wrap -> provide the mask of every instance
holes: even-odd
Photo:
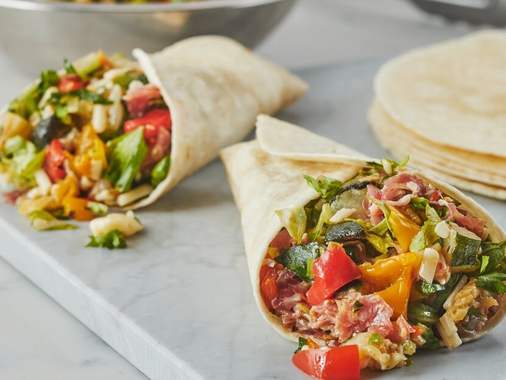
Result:
[[[231,39],[215,36],[202,36],[184,40],[152,55],[139,50],[133,52],[139,63],[115,55],[108,57],[101,51],[94,52],[71,63],[66,61],[62,70],[44,70],[38,79],[0,113],[0,186],[4,183],[12,202],[17,202],[21,213],[27,216],[37,210],[49,211],[47,218],[59,217],[57,210],[63,209],[64,216],[80,220],[89,220],[105,212],[106,206],[133,209],[149,205],[182,180],[218,156],[220,149],[243,139],[254,126],[256,116],[260,113],[272,114],[291,104],[305,93],[307,86],[303,81],[282,68],[262,59]]]
[[[299,335],[284,328],[279,319],[269,311],[262,298],[259,283],[260,269],[270,243],[283,227],[275,212],[283,208],[302,207],[312,200],[317,198],[318,194],[306,184],[303,175],[317,177],[321,175],[344,181],[353,177],[369,158],[342,145],[285,122],[266,116],[260,115],[257,121],[257,140],[241,143],[223,150],[221,154],[235,199],[241,214],[244,242],[254,296],[262,315],[274,329],[287,339],[296,340]],[[486,221],[492,242],[506,239],[504,231],[480,205],[455,188],[419,172],[409,171],[420,176],[451,197],[461,202],[461,206],[476,216]],[[504,297],[500,297],[500,304],[494,316],[488,320],[486,328],[478,335],[463,340],[474,340],[495,326],[503,317],[506,306]]]
[[[294,102],[305,93],[307,86],[303,81],[285,70],[257,56],[233,40],[216,35],[190,38],[170,46],[162,51],[151,55],[138,49],[133,52],[151,83],[156,85],[161,89],[162,95],[171,112],[172,122],[172,139],[171,166],[168,176],[147,197],[130,207],[137,208],[151,204],[163,194],[173,188],[176,184],[218,156],[221,148],[240,141],[253,129],[256,116],[261,113],[273,114]]]

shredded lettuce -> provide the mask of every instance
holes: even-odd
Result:
[[[34,181],[34,173],[41,168],[44,160],[44,150],[38,152],[34,144],[18,136],[16,136],[7,140],[4,146],[3,154],[6,155],[1,159],[9,169],[10,180],[17,186],[21,188],[29,187]]]
[[[102,236],[90,236],[90,240],[86,246],[87,247],[98,247],[110,249],[122,249],[127,247],[126,241],[124,235],[120,231],[115,229]]]
[[[28,215],[28,219],[30,220],[32,228],[38,231],[68,230],[77,229],[77,226],[71,224],[64,221],[58,219],[50,213],[44,210],[37,210],[32,212]]]
[[[431,207],[427,199],[419,197],[415,197],[411,202],[411,204],[414,208],[425,212],[426,219],[420,230],[411,241],[410,247],[410,251],[415,252],[419,252],[426,248],[431,246],[439,240],[439,236],[435,232],[436,225],[442,220],[435,209]]]
[[[320,176],[316,178],[306,175],[304,177],[309,186],[311,186],[323,199],[328,200],[333,198],[341,191],[342,187],[342,183],[341,181],[324,176]]]
[[[322,207],[318,221],[316,225],[312,231],[310,233],[310,240],[316,240],[322,235],[325,225],[328,224],[330,218],[335,214],[335,210],[327,203],[325,203]]]
[[[120,192],[125,192],[131,189],[134,180],[139,173],[142,163],[148,152],[147,146],[144,140],[143,132],[143,128],[137,128],[133,131],[125,134],[111,141],[108,145],[108,155],[110,164],[105,177],[110,180]]]
[[[276,214],[282,224],[287,230],[290,236],[294,239],[296,243],[300,243],[306,230],[307,222],[307,217],[304,208],[290,208],[288,209],[277,210]]]

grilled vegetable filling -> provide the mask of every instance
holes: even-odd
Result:
[[[422,177],[407,170],[404,163],[384,160],[366,164],[355,177],[344,183],[325,177],[316,178],[306,177],[307,182],[319,196],[303,208],[278,210],[283,228],[270,244],[260,271],[260,289],[265,306],[277,317],[285,328],[301,336],[300,350],[313,350],[325,347],[324,355],[339,355],[330,349],[353,345],[358,346],[360,366],[385,370],[405,365],[418,348],[431,349],[441,347],[454,348],[462,344],[462,340],[480,333],[497,310],[499,295],[506,291],[505,242],[494,242],[489,238],[485,221],[474,216],[457,201],[436,188]],[[323,373],[325,368],[306,368],[299,353],[294,363],[307,374]]]
[[[51,229],[66,228],[67,224],[56,221],[64,219],[89,220],[104,213],[108,206],[127,206],[145,197],[166,178],[170,169],[171,133],[171,115],[158,87],[149,83],[138,64],[117,56],[108,57],[101,50],[71,63],[66,60],[62,71],[44,70],[37,81],[19,97],[11,102],[7,111],[0,116],[0,174],[7,191],[6,198],[16,203],[22,215],[37,215],[36,229]]]

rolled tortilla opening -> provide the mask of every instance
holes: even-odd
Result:
[[[264,115],[257,118],[257,140],[240,144],[224,149],[221,154],[236,203],[240,211],[244,242],[253,292],[258,308],[271,327],[286,338],[295,341],[303,335],[284,327],[279,317],[271,312],[263,300],[260,287],[260,272],[270,244],[283,227],[275,211],[290,208],[301,208],[319,197],[318,193],[307,185],[304,174],[316,178],[324,176],[344,182],[355,176],[366,163],[373,160],[342,145],[285,122]],[[494,242],[503,241],[506,237],[502,229],[484,209],[473,200],[455,188],[421,172],[409,170],[409,172],[421,178],[453,199],[460,203],[459,207],[468,211],[472,216],[485,220],[490,238]],[[506,300],[504,296],[497,296],[499,305],[484,327],[476,334],[463,337],[464,342],[476,339],[489,331],[502,320],[506,309]]]
[[[171,112],[172,130],[171,166],[167,176],[147,197],[127,207],[133,209],[149,205],[176,186],[180,181],[216,158],[221,148],[242,141],[254,127],[256,116],[260,113],[273,114],[296,101],[305,93],[307,86],[302,80],[280,67],[256,55],[238,43],[228,38],[216,36],[191,37],[154,54],[149,54],[139,49],[133,52],[150,82],[158,86]]]

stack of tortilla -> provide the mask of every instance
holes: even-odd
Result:
[[[381,68],[375,80],[375,98],[369,112],[370,124],[382,145],[400,159],[409,155],[411,164],[429,171],[440,178],[466,190],[500,199],[506,199],[506,31],[486,31],[414,51],[390,61]]]

